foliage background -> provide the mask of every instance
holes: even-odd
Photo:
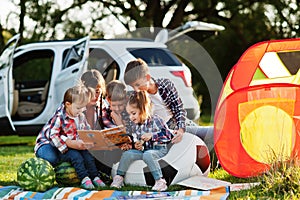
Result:
[[[11,11],[8,15],[5,20],[0,22],[0,50],[4,47],[5,42],[14,34],[20,33],[22,38],[20,43],[24,43],[41,40],[46,40],[78,38],[89,35],[93,38],[101,38],[114,37],[118,31],[114,26],[116,21],[129,31],[133,31],[142,27],[161,27],[173,29],[188,21],[195,20],[208,22],[223,25],[226,29],[217,35],[213,35],[202,32],[194,32],[188,35],[201,44],[208,52],[216,64],[224,80],[229,71],[244,51],[252,45],[261,41],[275,39],[292,38],[299,37],[299,21],[300,17],[299,0],[200,0],[102,0],[104,1],[89,0],[9,0],[16,5],[16,10]],[[209,96],[206,84],[200,74],[193,72],[193,86],[197,95],[203,95],[202,110],[206,115],[213,111],[215,105],[211,105],[211,100]],[[17,25],[11,26],[11,21],[18,19]],[[149,34],[155,35],[156,33],[149,28]],[[216,88],[217,92],[222,88]],[[83,9],[88,12],[82,13]],[[190,66],[192,70],[194,66]]]

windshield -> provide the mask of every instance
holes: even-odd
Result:
[[[143,59],[149,66],[182,66],[182,65],[175,55],[166,49],[156,48],[131,48],[127,49],[134,57]]]

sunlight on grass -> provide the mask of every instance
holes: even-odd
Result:
[[[226,181],[232,183],[249,183],[260,182],[262,184],[251,189],[239,191],[231,191],[228,199],[245,199],[249,200],[260,199],[300,199],[300,172],[299,163],[292,162],[288,163],[278,160],[276,161],[269,172],[259,177],[247,178],[238,178],[231,175],[220,167],[210,172],[208,176],[215,179]],[[36,137],[0,136],[0,185],[4,186],[7,185],[17,185],[17,171],[22,162],[23,162],[29,158],[34,157],[33,146],[34,148],[34,142]],[[151,187],[141,187],[127,185],[120,190],[151,190]],[[169,191],[182,190],[186,189],[185,187],[177,185],[173,185],[168,188]],[[102,189],[110,189],[108,186]]]
[[[3,155],[3,153],[1,150],[0,163],[0,167],[1,171],[0,176],[0,183],[3,185],[9,185],[14,183],[17,179],[17,171],[20,164],[29,158],[34,157],[34,156],[33,152],[24,153],[18,154],[16,157],[16,154],[7,156],[8,155]],[[18,152],[18,147],[11,147],[11,151],[13,151],[15,148]],[[32,148],[30,148],[31,150],[32,152]],[[29,148],[26,149],[29,150]]]
[[[263,175],[260,179],[264,183],[260,189],[259,187],[259,192],[264,195],[273,196],[277,198],[286,199],[300,199],[300,169],[299,165],[298,160],[294,159],[287,161],[285,159],[278,157],[272,163],[269,171]]]
[[[35,136],[26,137],[12,136],[0,136],[0,173],[0,185],[15,185],[17,180],[17,171],[20,164],[29,158],[34,157],[33,147],[35,140]]]
[[[235,177],[231,175],[223,169],[222,168],[218,169],[217,169],[209,173],[208,177],[213,178],[220,180],[227,181],[233,183],[246,183],[257,182],[257,178],[256,177],[252,178],[241,178]]]
[[[23,136],[21,137],[16,135],[13,135],[9,136],[0,136],[0,145],[16,145],[20,144],[24,145],[28,144],[26,145],[34,145],[36,137],[37,136]]]

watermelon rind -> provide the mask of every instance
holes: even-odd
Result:
[[[61,186],[77,186],[80,184],[80,180],[77,175],[75,168],[70,164],[72,163],[67,162],[63,162],[59,164],[55,167],[56,178],[56,182]]]
[[[43,192],[53,187],[55,180],[55,173],[54,169],[51,164],[47,161],[41,158],[33,157],[35,158],[30,158],[23,162],[19,167],[17,173],[17,181],[20,187],[21,187],[26,190],[32,191]]]

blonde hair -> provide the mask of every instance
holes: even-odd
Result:
[[[90,101],[91,97],[94,92],[93,90],[86,87],[83,84],[79,84],[77,85],[66,90],[66,91],[64,95],[63,103],[66,104],[66,102],[72,103],[76,103],[82,105],[86,105]]]
[[[125,100],[127,95],[126,92],[126,88],[125,84],[118,80],[113,80],[109,82],[106,87],[106,92],[108,100],[113,101],[121,101]]]
[[[137,59],[132,61],[131,61],[127,64],[124,75],[124,80],[127,85],[129,85],[138,80],[145,77],[148,73],[149,75],[149,70],[148,66],[146,62],[140,58]]]
[[[151,101],[149,97],[147,92],[145,91],[141,91],[137,92],[133,92],[129,98],[127,105],[129,105],[135,108],[139,109],[140,113],[140,118],[142,122],[143,122],[151,116]]]
[[[105,81],[102,75],[99,71],[95,69],[91,69],[82,74],[81,79],[82,82],[86,87],[96,89],[98,87],[100,87],[103,95],[105,95],[106,91],[105,85]]]

